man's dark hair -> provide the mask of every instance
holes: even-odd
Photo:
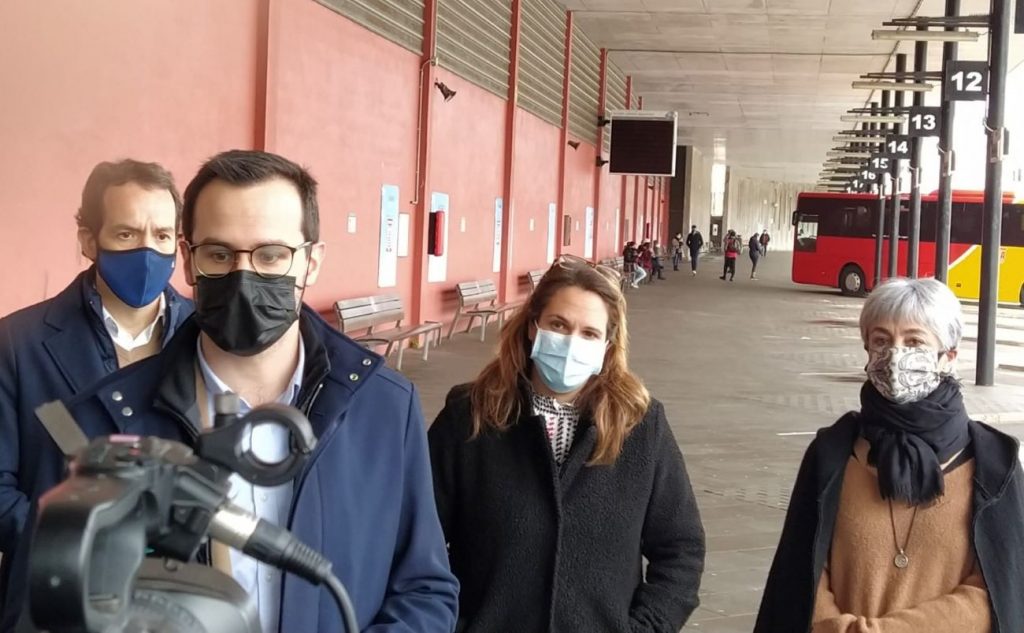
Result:
[[[218,179],[235,186],[242,186],[260,183],[276,178],[287,180],[295,186],[301,198],[303,207],[302,230],[305,240],[315,242],[319,241],[319,217],[317,197],[317,182],[306,169],[287,159],[276,154],[251,150],[230,150],[217,155],[207,161],[188,185],[185,191],[182,224],[184,239],[191,240],[195,224],[195,209],[197,200],[202,190],[211,182]]]
[[[82,192],[81,205],[76,216],[77,227],[89,229],[94,235],[98,234],[104,223],[104,197],[108,188],[122,185],[132,182],[148,190],[164,189],[171,194],[175,207],[175,231],[180,227],[182,212],[182,199],[175,185],[172,174],[158,163],[144,162],[131,159],[125,159],[115,162],[101,162],[94,167],[85,184]]]

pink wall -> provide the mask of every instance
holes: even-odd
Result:
[[[572,216],[572,233],[571,244],[562,248],[563,253],[572,254],[583,257],[584,253],[585,223],[585,210],[587,206],[595,207],[594,190],[595,164],[597,153],[593,145],[582,142],[577,150],[567,148],[566,157],[566,206],[564,213]]]
[[[433,106],[430,191],[444,193],[450,196],[448,220],[448,271],[446,281],[430,284],[424,294],[423,319],[436,320],[455,310],[453,287],[459,282],[488,279],[498,282],[498,274],[492,273],[495,199],[502,197],[503,184],[505,100],[440,68],[436,78],[458,93],[449,103],[439,100]]]
[[[414,214],[420,57],[309,0],[153,0],[141,3],[51,3],[11,0],[0,3],[0,24],[13,25],[0,40],[0,84],[4,90],[0,123],[0,209],[4,210],[0,238],[0,315],[54,295],[88,264],[78,254],[73,218],[86,176],[95,163],[127,156],[161,162],[174,172],[182,190],[204,159],[230,148],[267,148],[306,165],[320,182],[321,236],[328,246],[328,260],[318,284],[306,293],[309,304],[326,311],[336,299],[379,293],[398,293],[414,311],[414,258],[426,256],[410,234],[410,256],[399,259],[396,288],[377,287],[381,186],[388,183],[400,187],[400,213]],[[439,191],[450,195],[447,280],[424,285],[421,309],[423,319],[447,319],[454,310],[454,285],[469,279],[492,279],[494,205],[504,186],[506,100],[439,68],[436,77],[458,93],[452,101],[434,100],[429,123],[432,139],[426,196]],[[511,271],[518,281],[529,271],[546,267],[548,204],[559,201],[560,129],[520,109],[513,180]],[[572,215],[572,244],[563,252],[584,254],[586,206],[596,207],[595,258],[619,253],[624,236],[615,241],[622,178],[604,174],[595,201],[595,148],[584,142],[576,151],[566,150],[565,213]],[[512,284],[509,299],[526,291],[525,284]],[[348,215],[356,216],[356,233],[348,233]],[[624,211],[631,216],[634,205],[630,189]]]
[[[400,186],[400,213],[414,213],[415,148],[417,123],[419,57],[309,0],[283,0],[271,23],[276,63],[271,86],[275,132],[267,148],[307,165],[320,183],[321,238],[328,244],[326,267],[317,285],[307,293],[306,301],[319,310],[328,308],[339,298],[394,292],[402,296],[408,305],[412,288],[412,261],[415,251],[410,244],[410,256],[398,258],[398,282],[395,288],[378,289],[378,251],[380,235],[381,186],[385,184]],[[347,231],[349,213],[356,215],[356,233]]]
[[[0,123],[0,207],[4,214],[0,235],[0,315],[56,294],[89,262],[79,255],[74,218],[87,174],[97,162],[127,157],[161,162],[173,172],[182,190],[202,160],[221,149],[253,145],[257,34],[256,4],[248,0],[96,3],[13,0],[0,3],[0,23],[6,26],[0,41],[0,85],[3,89]]]
[[[518,277],[525,275],[531,270],[546,268],[548,217],[549,204],[558,202],[558,152],[560,140],[560,130],[531,114],[519,109],[516,148],[515,181],[513,193],[515,200],[514,233],[512,255],[512,267]],[[519,297],[528,293],[528,286],[518,284]],[[533,221],[532,232],[529,226]]]

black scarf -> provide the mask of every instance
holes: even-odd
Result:
[[[944,491],[944,480],[941,466],[969,444],[968,419],[958,381],[950,377],[943,380],[937,388],[923,400],[906,404],[896,404],[882,396],[868,380],[861,391],[861,433],[871,446],[867,461],[878,469],[880,494],[883,498],[901,500],[913,505],[927,504],[941,496]]]

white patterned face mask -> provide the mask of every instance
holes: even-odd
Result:
[[[905,404],[920,401],[933,392],[939,385],[944,377],[950,373],[951,368],[940,368],[941,352],[929,347],[889,347],[871,354],[866,370],[868,377],[877,390],[887,399],[898,404]]]

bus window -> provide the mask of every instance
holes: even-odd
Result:
[[[810,214],[800,214],[797,219],[795,244],[794,249],[799,252],[815,252],[818,233],[818,216]]]
[[[951,235],[950,239],[951,243],[964,244],[980,244],[982,240],[982,207],[980,203],[971,202],[969,203],[954,203],[952,209]]]
[[[861,206],[856,207],[846,207],[843,211],[843,220],[842,235],[849,237],[872,237],[875,231],[873,215],[867,207]]]
[[[1003,204],[1003,210],[1001,244],[1004,246],[1024,246],[1024,205],[1014,204]]]

